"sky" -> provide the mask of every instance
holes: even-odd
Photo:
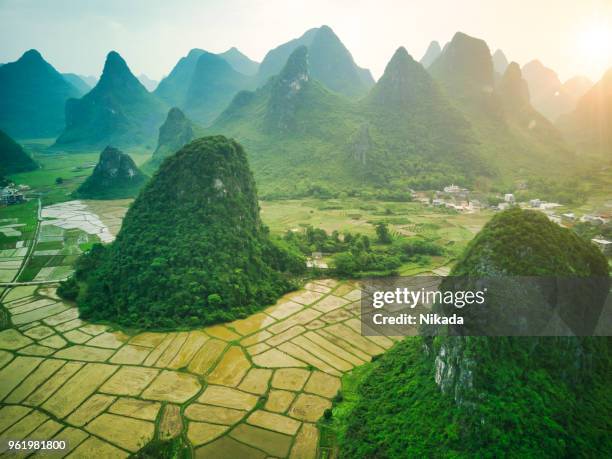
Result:
[[[325,24],[332,28],[351,52],[358,65],[369,68],[377,79],[397,47],[404,46],[413,57],[420,59],[431,41],[436,39],[443,45],[458,31],[486,40],[491,50],[502,49],[508,58],[522,65],[536,58],[558,73],[563,81],[580,73],[596,81],[612,64],[612,0],[309,0],[305,1],[289,0],[0,0],[0,63],[14,61],[28,49],[37,48],[46,60],[62,72],[99,76],[108,50],[116,50],[124,57],[134,74],[144,73],[157,80],[168,74],[180,57],[195,47],[218,53],[235,46],[254,60],[261,61],[268,50],[302,34],[307,29]]]

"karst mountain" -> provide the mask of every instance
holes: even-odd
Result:
[[[66,127],[56,141],[55,147],[66,149],[73,149],[85,147],[103,147],[110,144],[121,147],[152,142],[167,111],[165,104],[145,88],[131,72],[123,58],[114,51],[108,54],[100,80],[92,90],[80,99],[70,99],[66,104]]]

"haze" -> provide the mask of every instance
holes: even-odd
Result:
[[[430,41],[437,40],[443,45],[458,30],[486,40],[493,51],[500,47],[510,59],[522,64],[536,58],[555,70],[563,80],[581,73],[597,81],[606,69],[612,67],[612,3],[608,0],[517,0],[510,1],[466,0],[459,2],[448,0],[380,0],[376,1],[336,0],[285,1],[281,0],[176,0],[171,2],[160,0],[107,1],[63,0],[44,2],[33,0],[0,0],[0,62],[15,61],[26,49],[35,48],[60,71],[99,76],[107,52],[113,48],[122,54],[135,74],[144,73],[157,80],[168,73],[179,58],[196,46],[217,53],[234,46],[259,62],[268,50],[302,34],[306,29],[326,24],[331,26],[351,52],[359,65],[370,68],[375,78],[379,77],[395,49],[402,44],[417,60],[421,57]]]

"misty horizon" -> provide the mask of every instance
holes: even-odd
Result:
[[[2,0],[0,4],[0,20],[7,25],[0,30],[0,37],[5,45],[0,52],[0,63],[13,62],[29,49],[38,49],[43,57],[61,72],[99,77],[107,53],[113,50],[122,55],[135,75],[144,74],[157,81],[168,75],[178,60],[195,47],[218,54],[234,47],[254,61],[261,62],[268,51],[292,39],[300,37],[306,30],[324,25],[331,27],[350,52],[358,65],[369,69],[377,81],[396,48],[403,45],[416,61],[422,58],[431,41],[438,41],[442,47],[459,31],[486,41],[492,54],[500,48],[509,61],[516,61],[521,67],[532,60],[538,60],[556,72],[563,82],[581,74],[596,82],[612,65],[611,45],[606,39],[612,28],[612,6],[603,1],[592,0],[576,5],[559,5],[546,0],[533,5],[522,2],[492,7],[479,0],[469,0],[475,8],[459,8],[444,1],[431,2],[426,5],[419,1],[408,5],[389,0],[376,7],[365,1],[353,6],[341,0],[327,6],[292,1],[291,6],[273,2],[257,3],[233,0],[223,6],[214,0],[203,5],[186,0],[169,7],[158,2],[131,1],[127,6],[119,2],[105,2],[105,8],[94,5],[76,8],[72,0],[55,1],[52,7],[26,1]],[[529,28],[527,24],[542,17],[547,9],[553,12],[539,28]],[[440,8],[458,13],[439,17]],[[514,22],[519,9],[523,13],[522,24]],[[533,30],[533,34],[516,34],[517,30]],[[393,16],[377,17],[393,9]],[[560,33],[564,28],[568,31],[565,37]],[[464,15],[469,10],[474,17]],[[581,46],[589,52],[580,51]]]

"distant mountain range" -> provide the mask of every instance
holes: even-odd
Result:
[[[579,134],[600,139],[606,135],[594,133],[596,108],[589,108],[599,96],[588,96],[592,83],[578,76],[562,85],[555,73],[535,60],[521,69],[499,50],[492,54],[486,42],[459,32],[443,47],[434,40],[418,64],[404,48],[399,48],[376,84],[368,71],[357,66],[346,47],[327,25],[306,31],[302,36],[276,47],[258,64],[235,48],[216,54],[193,48],[151,92],[132,73],[124,60],[115,51],[108,54],[101,78],[90,89],[84,76],[57,73],[36,51],[29,51],[17,62],[0,66],[0,92],[9,101],[0,108],[0,127],[17,137],[55,136],[63,128],[54,148],[68,150],[145,145],[156,151],[145,167],[153,171],[165,157],[202,132],[231,135],[248,146],[254,171],[264,195],[324,193],[326,188],[359,187],[361,183],[372,188],[404,186],[430,188],[449,181],[471,185],[483,178],[499,180],[562,169],[571,161],[573,145],[591,149],[594,141],[581,138]],[[550,120],[575,111],[572,116],[557,123],[572,146],[568,146]],[[152,88],[155,82],[141,75],[140,79]],[[605,80],[597,88],[607,87]]]
[[[66,124],[64,130],[56,141],[55,146],[70,149],[86,147],[103,147],[110,144],[121,147],[152,142],[167,111],[166,105],[146,89],[131,72],[122,57],[117,52],[110,52],[107,57],[102,75],[95,87],[80,99],[69,99],[66,104]]]
[[[335,95],[313,77],[308,49],[303,47],[295,49],[281,73],[256,91],[239,93],[209,131],[233,136],[249,147],[254,171],[263,194],[271,196],[287,193],[299,196],[332,186],[348,189],[352,186],[397,188],[401,184],[418,188],[435,187],[450,179],[462,183],[472,183],[480,177],[500,178],[524,174],[546,164],[554,169],[570,161],[571,155],[555,128],[530,106],[528,91],[516,64],[508,67],[498,90],[495,86],[494,68],[490,50],[484,41],[458,33],[430,67],[431,76],[400,47],[387,66],[384,74],[365,98],[355,102]]]
[[[222,53],[220,53],[217,55],[225,60],[238,72],[248,76],[252,76],[256,74],[259,68],[259,63],[252,60],[242,53],[235,47],[233,47],[228,50]]]
[[[269,78],[279,73],[285,65],[290,54],[300,46],[307,46],[310,60],[309,64],[313,78],[317,80],[333,91],[349,96],[356,96],[363,95],[373,86],[374,82],[369,70],[358,67],[354,61],[351,54],[329,26],[314,28],[307,31],[300,37],[283,44],[268,52],[259,67],[257,80],[260,85],[265,84]]]
[[[609,69],[602,78],[581,97],[575,109],[570,113],[561,117],[557,123],[559,127],[569,140],[578,147],[580,153],[593,153],[609,160],[612,156],[612,69]]]
[[[200,49],[192,49],[187,56],[181,59],[167,77],[162,80],[154,93],[169,105],[179,107],[194,120],[203,124],[210,124],[227,105],[238,91],[253,86],[253,79],[237,71],[223,58],[219,56]]]
[[[76,74],[72,73],[65,73],[61,75],[79,91],[79,96],[83,95],[90,91],[92,88],[82,77]]]
[[[552,69],[545,67],[539,60],[534,60],[523,66],[522,71],[524,77],[528,83],[532,101],[534,107],[551,121],[554,122],[562,115],[569,113],[575,108],[578,101],[594,84],[587,78],[579,76],[573,78],[562,84],[557,74]]]
[[[509,65],[496,87],[493,60],[486,42],[458,32],[438,60],[431,66],[431,72],[442,85],[451,99],[468,118],[478,136],[484,158],[489,166],[496,169],[499,177],[521,177],[541,175],[543,168],[548,168],[548,172],[566,170],[573,158],[569,148],[565,144],[553,125],[532,107],[526,85],[519,70],[516,65]]]
[[[0,128],[13,137],[20,138],[32,138],[55,137],[61,132],[65,124],[65,104],[68,99],[81,96],[82,92],[57,71],[53,66],[46,62],[37,50],[29,50],[15,62],[3,64],[0,68]]]
[[[252,151],[251,162],[263,195],[270,196],[288,194],[296,196],[323,192],[330,187],[343,188],[348,192],[362,188],[389,187],[399,184],[421,187],[437,185],[450,178],[459,180],[482,169],[471,157],[475,142],[468,121],[450,105],[436,84],[421,65],[413,60],[402,47],[395,53],[383,76],[363,100],[352,101],[330,91],[311,75],[308,50],[305,46],[294,49],[281,73],[255,92],[241,92],[208,131],[215,133],[227,133],[242,142]]]
[[[150,79],[147,75],[143,74],[139,74],[138,79],[145,88],[150,92],[154,91],[158,85],[159,83],[160,82]]]
[[[508,66],[509,62],[507,58],[502,50],[498,49],[492,56],[493,64],[495,73],[501,75],[505,73]]]
[[[432,41],[428,47],[425,54],[421,59],[420,62],[425,68],[429,68],[432,63],[439,57],[442,52],[442,50],[438,41]]]

